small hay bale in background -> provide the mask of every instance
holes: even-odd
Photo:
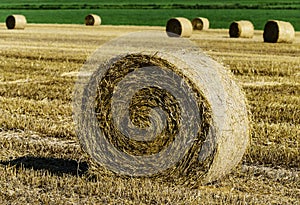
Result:
[[[274,20],[269,20],[265,25],[263,34],[264,42],[274,43],[281,42],[285,42],[289,43],[293,42],[293,41],[295,37],[295,33],[293,25],[291,23],[282,21]]]
[[[27,23],[26,17],[22,15],[11,15],[6,18],[6,25],[8,29],[24,29]]]
[[[94,14],[90,14],[86,16],[85,19],[85,25],[90,26],[99,26],[101,24],[101,20],[100,16]]]
[[[241,21],[235,21],[231,23],[229,30],[229,34],[231,38],[240,38],[238,37],[245,38],[252,38],[254,34],[254,28],[253,24],[249,21],[243,20],[239,20]]]
[[[201,17],[196,17],[198,18],[194,18],[192,21],[193,29],[196,30],[208,30],[209,28],[209,20],[207,18]]]
[[[166,31],[169,37],[190,37],[192,34],[193,28],[192,23],[188,19],[181,17],[175,17],[177,18],[172,18],[168,20],[166,27]]]

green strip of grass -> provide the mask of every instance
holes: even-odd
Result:
[[[13,13],[17,13],[25,15],[29,23],[48,23],[71,24],[83,24],[85,16],[90,13],[94,13],[100,15],[104,25],[140,25],[161,26],[165,26],[166,21],[171,17],[178,16],[182,16],[191,19],[198,16],[203,16],[209,18],[211,28],[229,28],[230,23],[235,20],[246,19],[252,21],[256,29],[262,30],[267,20],[274,19],[282,20],[291,22],[294,26],[296,30],[300,31],[300,12],[297,10],[277,10],[237,9],[81,9],[83,10],[74,9],[72,10],[0,10],[0,21],[4,22],[7,16]]]
[[[175,5],[197,5],[226,7],[228,5],[237,7],[242,6],[260,6],[258,7],[267,6],[282,6],[286,5],[291,6],[299,5],[300,3],[293,0],[261,0],[263,1],[255,0],[243,0],[239,1],[233,0],[225,0],[227,1],[219,0],[214,1],[208,0],[204,0],[200,1],[196,0],[187,0],[183,1],[179,0],[168,0],[164,1],[156,0],[143,0],[145,1],[137,0],[117,0],[113,1],[101,0],[91,0],[87,2],[84,2],[80,0],[55,0],[57,1],[48,0],[2,0],[0,5],[9,6],[22,6],[31,7],[43,5],[57,5],[68,6],[77,5],[81,6],[88,5],[109,5],[113,6],[134,5],[142,6],[145,5],[154,5],[163,6],[168,5],[166,6]]]
[[[269,3],[243,4],[237,3],[215,4],[185,4],[181,3],[165,4],[152,4],[154,3],[146,4],[142,4],[138,3],[138,4],[133,3],[127,4],[51,4],[47,3],[45,4],[4,4],[0,5],[0,9],[26,9],[35,10],[46,9],[50,10],[57,9],[284,9],[293,10],[300,9],[300,3],[277,3],[273,4]]]

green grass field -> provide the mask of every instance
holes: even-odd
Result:
[[[102,24],[107,25],[140,25],[163,26],[170,17],[181,16],[191,19],[198,16],[206,17],[210,20],[211,28],[228,28],[232,21],[244,19],[252,21],[256,29],[262,30],[267,20],[272,19],[282,20],[291,22],[294,26],[295,30],[300,30],[300,1],[265,0],[261,1],[254,0],[238,1],[226,0],[228,1],[216,1],[212,2],[207,0],[199,2],[195,0],[183,1],[176,0],[162,1],[154,0],[156,1],[120,0],[111,2],[105,1],[99,1],[93,0],[85,3],[79,0],[71,1],[70,0],[64,1],[60,0],[55,2],[48,0],[39,1],[35,0],[11,1],[3,0],[0,4],[0,22],[4,22],[7,16],[14,13],[22,14],[26,16],[29,23],[35,23],[82,24],[86,15],[90,13],[94,13],[100,15],[102,19]]]
[[[35,5],[49,4],[55,5],[59,4],[68,5],[74,5],[95,4],[102,5],[107,4],[111,4],[109,5],[115,4],[119,5],[120,4],[161,4],[159,5],[166,4],[179,4],[192,5],[196,4],[207,5],[220,5],[229,4],[252,5],[274,5],[272,6],[279,5],[295,5],[300,4],[300,2],[296,0],[260,0],[262,1],[256,0],[242,0],[238,1],[234,0],[218,0],[214,1],[208,0],[204,0],[200,1],[196,0],[184,0],[186,1],[178,0],[170,0],[166,1],[156,0],[117,0],[113,1],[101,0],[90,0],[86,2],[79,0],[58,0],[54,1],[48,0],[2,0],[0,4],[9,5],[22,5],[26,4]]]

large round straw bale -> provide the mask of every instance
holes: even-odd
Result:
[[[8,29],[24,29],[27,23],[26,18],[25,16],[21,15],[11,15],[6,18],[6,25]]]
[[[205,30],[209,29],[209,20],[207,18],[201,17],[196,17],[198,18],[194,18],[192,21],[193,29],[196,30]]]
[[[86,16],[85,19],[85,25],[90,26],[97,26],[101,24],[101,20],[100,16],[94,14],[90,14]]]
[[[252,38],[254,34],[254,28],[253,24],[249,21],[243,20],[239,21],[235,21],[231,23],[229,30],[229,34],[231,38],[240,38],[238,37],[245,38]]]
[[[137,32],[119,38],[101,46],[81,69],[75,88],[74,105],[74,119],[77,126],[77,133],[83,150],[88,153],[93,161],[90,166],[101,165],[118,174],[140,177],[149,176],[178,183],[195,184],[204,184],[218,179],[231,171],[240,161],[246,148],[248,140],[248,118],[244,95],[237,84],[233,80],[231,74],[219,64],[200,51],[198,46],[183,38],[168,38],[164,32]]]
[[[166,30],[168,36],[173,37],[189,37],[192,35],[193,27],[190,21],[186,18],[180,17],[175,17],[177,18],[172,18],[167,21]]]
[[[288,43],[293,42],[293,41],[295,37],[295,33],[293,25],[291,23],[282,21],[274,20],[269,20],[265,25],[263,34],[264,42],[274,43],[281,42],[286,42]]]

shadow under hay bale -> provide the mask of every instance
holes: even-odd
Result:
[[[26,17],[22,15],[11,15],[6,18],[6,27],[9,29],[25,29],[27,22]]]
[[[101,20],[100,16],[94,14],[90,14],[86,16],[85,19],[85,25],[90,26],[97,26],[101,25]]]
[[[198,18],[194,18],[192,21],[193,29],[196,30],[208,30],[209,28],[209,20],[207,18],[201,17],[196,17]]]
[[[80,163],[74,160],[69,159],[51,158],[40,157],[28,156],[23,156],[25,157],[20,157],[13,160],[5,161],[0,161],[1,166],[2,165],[9,166],[16,166],[17,168],[22,167],[27,169],[42,170],[46,170],[53,174],[58,175],[68,174],[76,176],[81,176],[87,173],[87,172],[89,168],[87,162],[80,162]]]
[[[293,25],[291,23],[282,21],[274,20],[270,20],[265,24],[263,36],[264,40],[264,42],[272,43],[276,43],[283,42],[289,43],[293,42],[293,41],[295,37],[295,33]]]
[[[134,177],[151,177],[181,184],[188,184],[197,185],[212,182],[229,173],[241,160],[248,142],[248,115],[245,103],[245,97],[239,88],[231,78],[231,74],[219,64],[203,54],[199,49],[185,38],[169,38],[165,33],[157,32],[139,32],[125,36],[101,46],[82,69],[83,75],[79,74],[80,78],[75,87],[74,106],[74,117],[77,127],[78,136],[83,150],[91,156],[91,167],[103,166],[117,174]],[[83,74],[95,70],[89,78]]]
[[[166,27],[166,31],[169,37],[187,37],[187,38],[191,36],[193,31],[193,27],[191,23],[188,19],[180,17],[176,17],[178,18],[172,18],[167,21]]]
[[[249,21],[243,20],[239,21],[235,21],[230,24],[229,33],[229,34],[231,38],[252,38],[254,34],[254,28],[253,24]]]

